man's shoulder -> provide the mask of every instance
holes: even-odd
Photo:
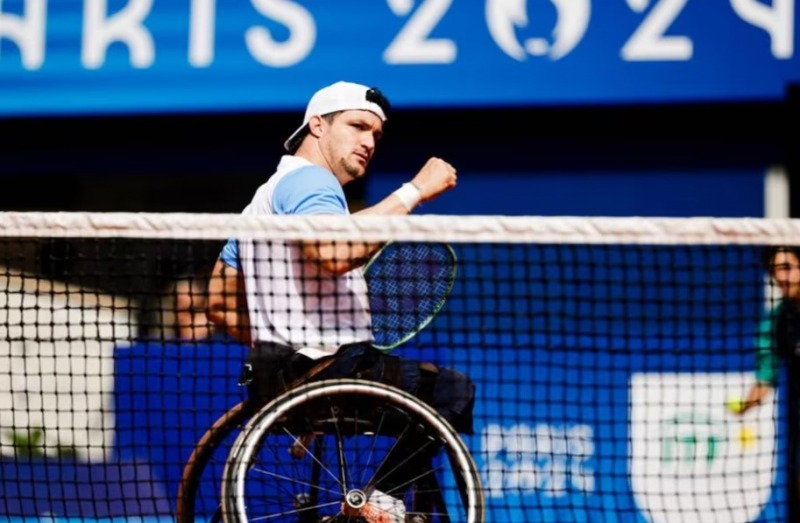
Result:
[[[276,181],[290,180],[297,181],[303,180],[308,181],[313,181],[325,183],[338,183],[332,172],[322,166],[311,164],[309,165],[304,165],[288,171],[276,173]]]
[[[272,186],[276,194],[313,194],[317,192],[328,192],[332,190],[338,193],[342,190],[341,186],[335,176],[329,170],[317,165],[305,165],[289,171],[279,173],[275,178]]]
[[[322,167],[312,164],[303,164],[291,169],[280,169],[275,172],[263,183],[257,188],[251,201],[251,206],[256,202],[261,201],[277,191],[279,186],[283,190],[288,188],[292,189],[300,185],[317,186],[321,183],[330,183],[330,178],[334,175]]]
[[[297,156],[284,155],[279,162],[276,170],[271,179],[281,179],[287,176],[293,176],[300,174],[327,176],[332,177],[333,173],[329,170],[318,164],[313,163],[305,158]]]

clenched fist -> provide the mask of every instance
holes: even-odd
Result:
[[[435,198],[444,192],[455,187],[457,182],[457,177],[455,168],[447,162],[437,157],[431,157],[413,179],[411,183],[420,190],[421,201],[425,202]]]

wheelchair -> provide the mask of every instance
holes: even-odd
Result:
[[[217,452],[225,453],[224,462],[214,474],[220,474],[218,504],[207,521],[230,523],[258,521],[282,523],[330,523],[375,521],[421,523],[484,523],[485,505],[480,475],[467,447],[452,426],[432,408],[414,396],[384,383],[353,378],[312,381],[290,389],[262,407],[256,407],[247,401],[237,404],[216,421],[197,444],[185,467],[178,494],[177,523],[190,523],[200,519],[197,491],[203,475]]]

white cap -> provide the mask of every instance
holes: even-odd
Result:
[[[373,89],[360,84],[340,81],[316,91],[308,103],[302,125],[284,142],[284,147],[288,152],[292,149],[291,145],[295,140],[305,129],[312,117],[316,115],[323,116],[335,112],[349,110],[365,110],[373,112],[384,122],[388,119],[380,105],[368,99],[367,93]]]

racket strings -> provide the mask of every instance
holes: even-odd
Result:
[[[387,347],[404,341],[424,327],[441,308],[451,289],[454,277],[455,259],[449,247],[444,245],[417,243],[392,244],[378,256],[367,272],[372,318],[372,326],[376,345]]]

